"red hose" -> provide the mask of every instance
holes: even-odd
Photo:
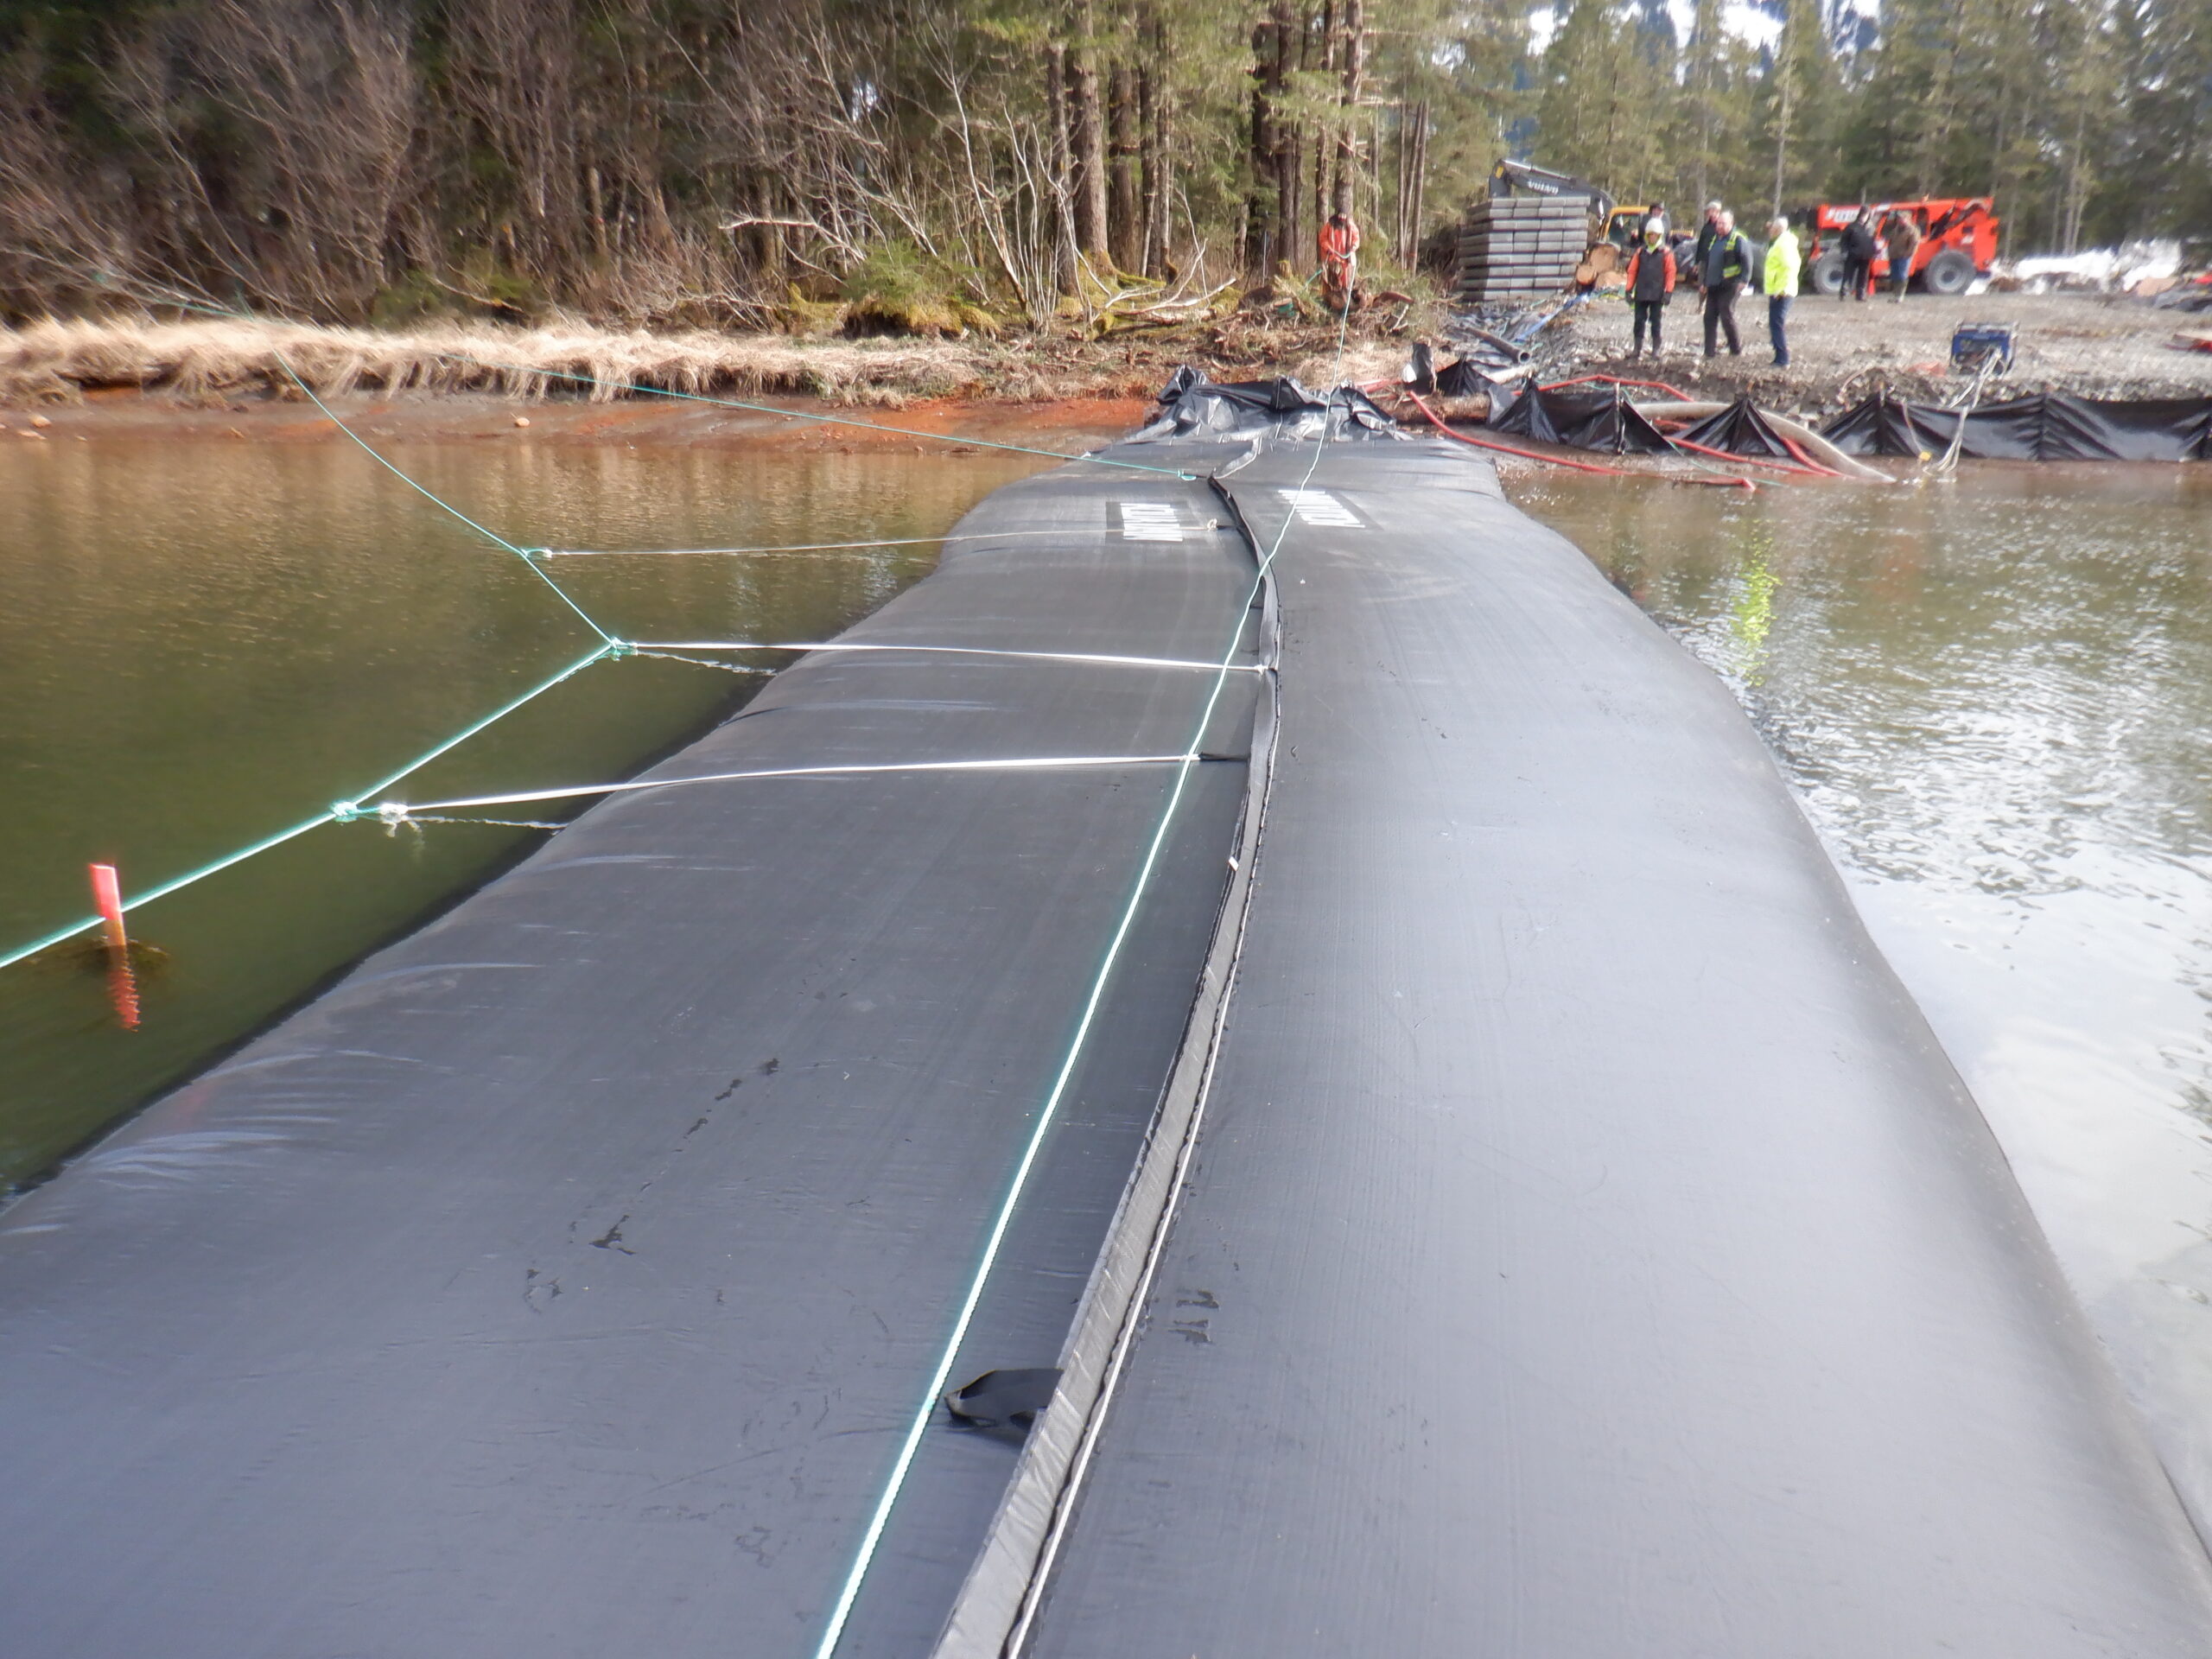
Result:
[[[1777,435],[1798,461],[1808,468],[1827,476],[1841,479],[1846,475],[1840,471],[1814,461],[1794,439],[1785,433],[1777,431]]]
[[[1403,394],[1446,436],[1473,446],[1544,463],[1594,474],[1633,477],[1651,476],[1641,472],[1535,452],[1488,440],[1472,437],[1451,429],[1424,400],[1407,388]],[[1725,483],[1731,486],[1740,486],[1749,490],[1757,488],[1752,480],[1740,477],[1710,480],[1698,480],[1688,481]]]
[[[1820,469],[1775,458],[1742,455],[1711,448],[1675,436],[1669,440],[1678,447],[1731,462],[1771,467],[1786,472],[1816,472]]]
[[[1548,391],[1577,385],[1593,382],[1649,389],[1663,391],[1678,399],[1686,402],[1698,401],[1688,394],[1668,384],[1602,374],[1588,374],[1544,385],[1539,389]]]
[[[1549,455],[1487,440],[1471,437],[1451,429],[1420,396],[1408,390],[1404,393],[1443,435],[1472,446],[1584,472],[1624,476],[1642,476],[1631,470]]]

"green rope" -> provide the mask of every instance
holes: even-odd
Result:
[[[813,1653],[813,1659],[834,1659],[885,1532],[997,1263],[998,1256],[1094,1028],[1111,978],[1139,915],[1202,752],[1205,735],[1220,706],[1254,605],[1259,601],[1295,514],[1287,509],[1272,544],[1262,556],[1161,811],[1078,1016],[1069,1046],[1037,1114],[1004,1196],[988,1231],[981,1257],[896,1453],[894,1460]],[[1325,404],[1315,448],[1299,487],[1310,486],[1329,439],[1329,404]],[[1352,288],[1348,281],[1337,336],[1335,376],[1340,382]]]
[[[348,822],[365,815],[353,802],[340,801],[312,817],[192,870],[126,900],[123,907],[126,912],[149,904],[328,823]],[[598,647],[540,684],[359,792],[363,798],[377,795],[596,661],[622,653],[612,643]],[[0,957],[2,970],[100,925],[99,917],[85,917]]]
[[[539,565],[528,550],[512,543],[467,516],[409,475],[356,434],[327,407],[280,352],[273,353],[281,367],[314,405],[342,433],[375,461],[427,499],[483,537],[516,556],[583,621],[608,646],[618,646],[621,643],[599,626]]]

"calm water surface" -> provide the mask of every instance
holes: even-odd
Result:
[[[1570,537],[1738,694],[1840,863],[1878,940],[1917,997],[1983,1107],[2201,1524],[2212,1521],[2212,468],[1983,467],[1949,486],[1764,489],[1755,497],[1614,480],[1547,479],[1513,490],[1522,506]]]
[[[29,942],[87,911],[86,861],[118,862],[127,891],[149,887],[346,799],[590,650],[595,638],[517,558],[466,531],[346,444],[93,441],[0,448],[0,951]],[[0,1190],[35,1177],[129,1109],[535,843],[531,830],[435,824],[417,832],[358,823],[325,827],[133,914],[133,931],[168,957],[143,982],[143,1028],[118,1029],[102,974],[67,948],[0,972]],[[903,456],[506,443],[388,444],[397,465],[518,544],[612,549],[851,540],[941,533],[975,499],[1046,463],[999,454]],[[563,560],[550,567],[605,627],[623,639],[820,639],[874,608],[932,566],[936,549],[921,546],[800,556]],[[636,658],[596,664],[393,790],[416,801],[624,776],[733,709],[758,681],[680,662]]]

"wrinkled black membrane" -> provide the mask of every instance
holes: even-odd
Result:
[[[1574,389],[1548,391],[1530,385],[1509,404],[1501,397],[1493,397],[1489,424],[1497,430],[1568,446],[1618,454],[1667,453],[1672,448],[1668,440],[1631,404],[1618,385],[1595,390]]]
[[[1395,421],[1358,389],[1343,385],[1325,395],[1310,391],[1293,378],[1243,383],[1212,384],[1198,371],[1186,365],[1178,369],[1157,398],[1159,411],[1132,441],[1154,442],[1167,439],[1243,442],[1265,437],[1312,441],[1325,431],[1331,439],[1395,438],[1402,436]]]
[[[2212,398],[2107,401],[2045,392],[1980,407],[1963,416],[1964,432],[1958,453],[1965,458],[2050,461],[2212,461]],[[1897,399],[1885,391],[1869,397],[1821,428],[1822,435],[1847,454],[1908,456],[1945,454],[1960,431],[1960,411]]]
[[[1748,398],[1740,398],[1722,410],[1698,422],[1678,435],[1682,441],[1735,454],[1793,461],[1797,459],[1783,436]]]

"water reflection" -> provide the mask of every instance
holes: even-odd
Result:
[[[1982,468],[1947,486],[1768,489],[1746,500],[1614,480],[1547,477],[1514,490],[1522,505],[1576,540],[1619,584],[1730,683],[1762,731],[1846,873],[1870,925],[1973,1087],[2201,1523],[2212,1519],[2212,468]]]
[[[596,642],[516,557],[486,545],[346,444],[117,441],[0,448],[0,944],[14,947],[86,912],[86,863],[111,861],[138,891],[321,810],[545,679]],[[28,1177],[353,960],[534,844],[529,831],[469,826],[397,834],[363,823],[327,827],[133,915],[133,931],[166,952],[161,971],[143,974],[143,1027],[118,1028],[100,958],[64,950],[0,973],[0,1191]],[[1048,462],[999,454],[856,454],[461,442],[388,445],[395,461],[474,517],[519,544],[618,548],[872,539],[938,533],[982,493]],[[923,545],[793,557],[558,561],[558,580],[603,626],[628,639],[821,638],[873,609],[931,568],[936,549]],[[594,666],[410,779],[401,792],[420,800],[620,776],[735,706],[753,683],[686,663],[636,658]]]

